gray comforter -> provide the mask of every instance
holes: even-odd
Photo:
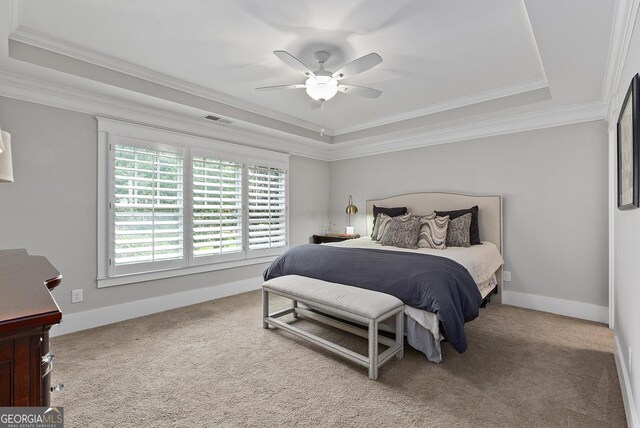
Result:
[[[293,247],[277,258],[264,273],[265,280],[287,275],[299,275],[336,283],[359,287],[393,295],[408,305],[434,313],[440,321],[443,333],[449,342],[460,354],[468,348],[464,330],[464,323],[475,319],[478,315],[482,298],[477,286],[468,271],[461,265],[447,258],[430,255],[373,249],[347,248],[310,244]]]

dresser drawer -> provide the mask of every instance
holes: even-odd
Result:
[[[9,336],[0,336],[0,406],[41,406],[43,396],[42,385],[42,343],[43,334],[39,331],[25,331]]]

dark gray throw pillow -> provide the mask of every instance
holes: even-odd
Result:
[[[471,212],[449,221],[448,230],[447,228],[446,245],[448,247],[470,247],[470,240]]]
[[[373,208],[373,228],[375,229],[376,222],[377,220],[378,214],[385,214],[391,217],[395,217],[401,215],[406,214],[408,208],[404,207],[396,207],[392,208],[378,207],[374,205]]]
[[[417,242],[419,237],[421,224],[418,218],[414,217],[410,217],[405,220],[405,217],[396,217],[391,220],[383,237],[380,243],[384,246],[393,246],[403,248],[417,248]]]
[[[449,216],[449,220],[453,220],[466,214],[471,213],[470,240],[470,245],[477,245],[482,244],[479,233],[479,222],[478,224],[479,209],[477,205],[468,209],[457,210],[447,211],[435,211],[437,216]]]

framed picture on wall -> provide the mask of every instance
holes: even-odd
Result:
[[[625,97],[620,113],[617,124],[618,174],[618,209],[636,208],[640,206],[640,134],[640,75],[636,74],[633,78]]]

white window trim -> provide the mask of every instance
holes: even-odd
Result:
[[[289,235],[289,176],[288,171],[289,155],[257,148],[195,136],[169,130],[101,117],[96,117],[98,124],[98,159],[97,218],[98,222],[97,239],[97,278],[98,288],[146,281],[272,262],[277,255],[288,249]],[[111,158],[109,147],[113,142],[114,136],[136,139],[158,146],[165,144],[174,147],[183,147],[185,163],[185,183],[191,179],[191,149],[195,153],[213,155],[218,154],[225,159],[243,159],[245,165],[253,159],[266,166],[281,168],[287,171],[285,184],[287,205],[285,234],[287,245],[281,248],[249,251],[246,246],[243,259],[233,260],[221,260],[217,262],[204,264],[194,263],[191,251],[191,229],[190,220],[185,221],[185,266],[167,269],[110,276],[108,263],[111,242],[109,205],[112,183],[110,162]],[[185,188],[185,201],[192,200],[191,183]],[[185,204],[184,211],[189,210],[189,205]],[[246,207],[243,211],[246,217]]]

